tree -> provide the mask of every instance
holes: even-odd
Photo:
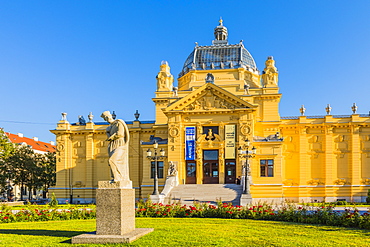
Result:
[[[21,145],[14,149],[10,156],[7,159],[7,163],[11,173],[14,184],[20,186],[21,190],[21,200],[23,200],[23,193],[25,186],[29,188],[30,192],[32,190],[33,186],[34,179],[33,178],[37,171],[36,167],[37,163],[35,157],[35,153],[30,147]]]
[[[10,156],[14,149],[14,145],[10,142],[4,131],[0,127],[0,193],[3,193],[8,190],[8,181],[10,181],[10,177],[9,168],[7,161],[8,157]]]
[[[48,152],[43,155],[40,165],[42,169],[40,174],[39,181],[42,187],[43,191],[44,191],[43,196],[45,198],[49,188],[57,183],[56,182],[56,154],[54,153]]]

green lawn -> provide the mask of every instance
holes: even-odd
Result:
[[[155,228],[155,231],[143,237],[129,245],[130,246],[293,246],[370,246],[370,231],[337,227],[310,225],[282,222],[230,219],[180,218],[136,218],[136,227],[140,228]],[[72,220],[70,221],[56,221],[31,223],[31,222],[0,224],[0,246],[71,246],[70,241],[70,237],[95,230],[95,220]],[[128,245],[112,245],[110,246],[127,246]]]

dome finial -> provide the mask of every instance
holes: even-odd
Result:
[[[221,16],[219,22],[220,26],[223,26],[223,20]]]
[[[217,26],[214,30],[215,41],[214,39],[213,43],[215,45],[226,45],[228,44],[227,40],[228,34],[227,28],[224,26],[223,25],[223,21],[221,16],[220,18],[219,22],[219,26]]]

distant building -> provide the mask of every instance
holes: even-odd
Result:
[[[49,152],[55,152],[56,150],[55,144],[52,140],[50,143],[43,142],[41,141],[36,137],[30,138],[24,137],[23,133],[14,134],[6,132],[5,133],[9,139],[9,141],[15,144],[22,145],[26,145],[30,147],[36,153],[41,153],[41,154]]]
[[[44,154],[50,152],[56,152],[56,149],[55,144],[52,140],[50,143],[40,141],[37,137],[30,138],[24,137],[23,133],[13,134],[8,132],[4,132],[10,142],[16,145],[27,146],[32,149],[35,153]],[[11,197],[15,196],[16,197],[11,199],[16,200],[17,200],[21,198],[21,193],[23,193],[23,197],[27,198],[29,191],[25,189],[24,188],[23,192],[19,186],[14,186],[12,192],[11,192],[13,196],[11,196]],[[41,193],[41,191],[37,191],[37,195]]]
[[[352,201],[364,201],[370,188],[370,114],[358,114],[356,105],[348,106],[349,115],[332,115],[330,106],[323,106],[328,114],[321,116],[305,116],[305,107],[301,107],[300,116],[280,117],[279,104],[282,95],[279,91],[278,80],[278,72],[273,57],[267,57],[263,71],[259,71],[252,56],[241,41],[237,44],[229,44],[227,28],[221,23],[214,29],[215,39],[211,45],[201,46],[197,44],[186,60],[177,80],[177,88],[173,84],[174,79],[167,62],[162,62],[156,81],[157,88],[153,100],[155,107],[156,119],[152,121],[140,121],[138,114],[135,121],[126,121],[130,131],[130,148],[129,153],[130,177],[136,190],[136,195],[145,197],[153,192],[153,183],[154,163],[146,158],[146,151],[153,148],[153,142],[157,141],[160,149],[164,149],[167,157],[158,163],[158,172],[160,191],[165,183],[170,164],[175,166],[177,170],[176,175],[180,184],[221,184],[234,183],[239,176],[243,178],[245,171],[243,167],[249,167],[250,190],[253,201],[329,201],[343,200]],[[110,180],[110,171],[108,165],[106,134],[107,122],[94,122],[91,114],[87,123],[69,124],[65,114],[53,132],[56,136],[57,148],[57,185],[51,189],[59,199],[66,200],[74,198],[81,202],[91,202],[95,200],[95,191],[100,180]],[[255,157],[249,159],[249,165],[245,166],[245,156],[250,155]],[[297,87],[297,97],[304,92]],[[254,146],[256,152],[253,156],[247,149],[251,151]]]

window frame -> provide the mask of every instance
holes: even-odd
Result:
[[[260,162],[260,177],[274,177],[274,159],[261,159]],[[271,175],[270,173],[271,171]]]
[[[164,177],[164,161],[157,161],[158,163],[157,169],[158,179],[163,179]],[[151,161],[150,178],[153,179],[154,179],[155,167],[155,161]]]

